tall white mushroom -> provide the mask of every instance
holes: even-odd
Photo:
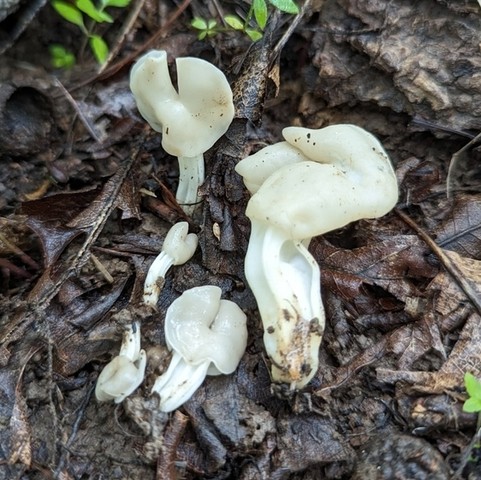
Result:
[[[165,336],[167,345],[173,352],[171,362],[166,372],[156,379],[152,392],[160,395],[160,410],[167,412],[173,411],[190,398],[204,380],[206,375],[230,374],[235,370],[245,350],[247,341],[246,316],[235,303],[227,300],[221,300],[221,288],[209,285],[187,290],[168,307],[165,322]]]
[[[325,317],[320,292],[320,268],[307,249],[310,238],[341,227],[355,220],[382,216],[395,206],[398,196],[398,186],[390,160],[379,141],[367,131],[353,125],[336,125],[317,130],[295,127],[284,128],[283,135],[287,142],[282,142],[278,148],[269,147],[241,161],[236,168],[253,194],[245,211],[252,224],[251,234],[245,262],[245,271],[248,282],[256,298],[264,328],[264,341],[268,355],[272,362],[272,377],[275,382],[288,384],[292,390],[304,387],[314,376],[318,367],[318,352],[325,324]],[[279,149],[286,148],[279,161]],[[270,162],[271,153],[275,158]]]
[[[225,75],[211,63],[198,58],[186,57],[176,59],[178,92],[174,87],[169,73],[166,52],[154,50],[139,58],[131,70],[130,86],[141,114],[154,130],[162,133],[162,146],[168,154],[179,157],[179,183],[176,195],[177,201],[189,215],[199,201],[198,188],[204,181],[204,160],[203,155],[227,130],[233,119],[234,109],[231,89]]]

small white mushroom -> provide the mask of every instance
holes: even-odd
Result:
[[[283,129],[283,135],[290,146],[282,158],[283,166],[270,169],[249,157],[240,162],[236,170],[249,178],[248,182],[256,193],[250,199],[246,212],[252,223],[250,239],[245,261],[245,274],[256,299],[264,327],[264,343],[272,364],[272,377],[275,382],[289,384],[291,389],[303,388],[312,378],[318,367],[318,352],[325,324],[325,316],[320,294],[320,274],[319,267],[307,248],[311,238],[341,227],[355,220],[382,216],[395,206],[398,196],[398,189],[395,175],[388,156],[377,139],[361,128],[351,125],[337,125],[318,130],[295,127]],[[299,150],[299,156],[292,153],[292,146]],[[254,155],[263,158],[262,151]]]
[[[165,334],[167,346],[173,351],[172,359],[167,371],[157,378],[151,392],[160,395],[160,410],[167,412],[173,411],[189,399],[202,383],[206,375],[230,374],[235,370],[245,350],[247,340],[246,317],[240,308],[233,302],[221,299],[221,288],[214,286],[202,286],[188,290],[172,303],[168,309],[165,320]]]
[[[167,271],[173,266],[181,265],[185,263],[193,256],[198,244],[198,238],[196,234],[192,233],[188,234],[188,222],[178,222],[171,227],[164,240],[161,253],[156,258],[148,270],[144,285],[144,289],[143,300],[145,304],[155,309],[164,281]]]
[[[151,51],[140,58],[131,69],[130,86],[141,114],[154,130],[162,133],[162,146],[167,153],[179,157],[179,183],[176,196],[178,202],[189,215],[199,201],[198,188],[204,181],[204,160],[203,155],[227,130],[234,116],[234,108],[231,89],[225,75],[211,63],[198,58],[186,57],[176,59],[178,92],[174,89],[168,68],[166,51]]]
[[[109,401],[113,400],[116,403],[120,403],[136,389],[143,382],[146,365],[146,355],[145,351],[140,349],[140,324],[136,322],[125,331],[119,354],[110,361],[104,368],[98,377],[95,392],[96,397],[98,401]]]

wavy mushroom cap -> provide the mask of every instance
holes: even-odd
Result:
[[[377,218],[389,212],[397,203],[398,195],[397,181],[388,156],[377,139],[361,128],[351,125],[336,125],[318,130],[312,130],[299,127],[289,127],[283,130],[283,134],[289,144],[296,147],[307,160],[286,165],[278,169],[267,178],[250,200],[246,212],[249,219],[260,221],[283,230],[292,239],[307,239],[344,226],[349,223],[360,219]]]
[[[207,374],[230,374],[235,370],[245,350],[247,341],[246,316],[235,303],[227,300],[221,300],[221,288],[214,286],[202,286],[188,290],[172,303],[167,312],[165,323],[165,332],[166,342],[169,347],[182,356],[183,360],[190,365],[198,365],[207,361],[213,364]]]
[[[168,70],[167,55],[166,51],[151,51],[140,58],[131,69],[130,86],[141,114],[153,129],[162,133],[162,146],[169,154],[179,157],[194,157],[207,151],[227,130],[234,116],[234,108],[231,88],[224,74],[212,64],[201,59],[189,57],[176,58],[178,93],[174,87]]]

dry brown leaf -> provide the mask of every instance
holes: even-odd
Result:
[[[338,2],[327,2],[319,21],[313,41],[316,52],[312,62],[319,70],[319,78],[316,87],[330,106],[353,103],[368,102],[448,125],[453,128],[479,128],[478,112],[481,107],[476,74],[479,54],[479,32],[481,28],[481,17],[450,11],[445,5],[429,0],[377,2],[365,2],[342,0]],[[429,22],[419,22],[420,18],[429,18]],[[475,2],[471,2],[471,7],[476,9]]]
[[[454,206],[450,215],[434,232],[437,244],[442,248],[456,252],[466,257],[481,260],[481,195],[460,195],[456,197]]]
[[[361,287],[367,285],[380,287],[398,299],[404,302],[406,298],[420,295],[416,285],[410,278],[431,278],[436,274],[437,269],[428,264],[425,258],[428,252],[426,246],[415,235],[398,235],[369,245],[351,250],[335,248],[324,241],[314,241],[312,245],[312,252],[321,265],[321,274],[323,286],[328,288],[343,298],[350,301],[359,301],[359,296],[365,295]]]
[[[273,462],[276,470],[272,477],[276,478],[280,473],[295,472],[300,471],[314,465],[319,465],[346,460],[352,457],[354,453],[348,442],[343,441],[342,437],[335,429],[331,420],[316,416],[294,415],[292,416],[282,416],[277,420],[278,449],[274,456]]]

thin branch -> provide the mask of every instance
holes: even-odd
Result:
[[[168,480],[176,480],[178,477],[176,473],[175,463],[177,454],[177,449],[188,422],[188,417],[177,410],[172,419],[170,424],[165,433],[164,440],[164,444],[159,457],[157,465],[157,479]]]

